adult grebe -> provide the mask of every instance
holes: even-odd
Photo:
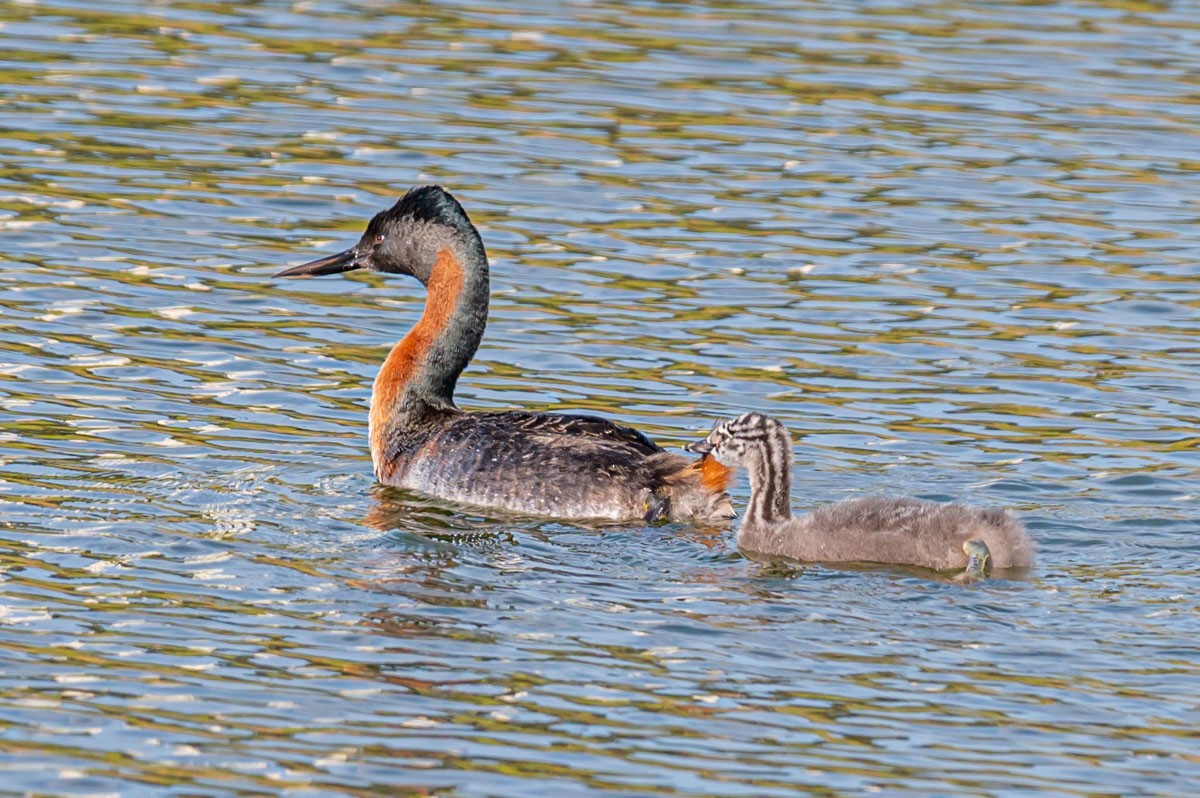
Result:
[[[752,552],[811,562],[861,562],[914,565],[937,570],[965,570],[966,578],[983,577],[989,567],[1016,568],[1032,566],[1034,545],[1020,521],[1008,509],[976,507],[957,503],[938,503],[909,498],[875,497],[838,502],[794,518],[789,507],[793,448],[787,429],[777,420],[761,413],[748,413],[735,419],[718,422],[705,440],[688,445],[687,449],[713,457],[728,465],[746,467],[752,488],[749,505],[737,533],[737,546]]]
[[[376,477],[385,484],[412,489],[441,499],[556,518],[629,521],[727,519],[734,515],[727,491],[734,470],[706,456],[694,460],[667,452],[636,430],[590,415],[526,412],[463,412],[452,399],[456,382],[478,348],[486,324],[489,300],[489,265],[482,240],[458,201],[437,185],[411,189],[393,207],[373,216],[359,242],[348,250],[279,272],[276,277],[333,274],[361,268],[416,277],[428,290],[421,320],[390,351],[374,382],[369,415],[369,441]]]

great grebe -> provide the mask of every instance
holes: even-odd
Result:
[[[412,489],[441,499],[562,519],[594,519],[625,522],[664,519],[689,521],[733,518],[734,513],[727,492],[733,471],[707,455],[695,460],[667,452],[638,431],[596,416],[518,411],[466,412],[456,407],[453,395],[457,380],[479,347],[487,320],[489,300],[489,262],[480,236],[460,204],[439,186],[413,188],[392,207],[373,216],[359,242],[348,250],[281,271],[275,277],[328,275],[358,269],[413,276],[427,288],[426,304],[420,320],[391,350],[374,381],[369,414],[370,448],[376,476],[381,483]]]

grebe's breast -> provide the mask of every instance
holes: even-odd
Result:
[[[643,516],[657,486],[662,483],[663,474],[686,466],[689,460],[666,452],[639,432],[594,416],[507,412],[475,412],[444,416],[429,429],[424,441],[395,468],[393,484],[457,502],[503,508],[518,512],[564,518],[626,520]]]

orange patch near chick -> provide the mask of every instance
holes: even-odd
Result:
[[[735,468],[723,465],[712,456],[705,455],[699,464],[701,475],[701,481],[704,487],[714,493],[722,493],[728,490],[734,480]]]

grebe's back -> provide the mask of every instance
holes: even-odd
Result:
[[[725,490],[726,470],[714,462],[705,463],[666,452],[639,432],[595,416],[522,412],[481,412],[446,415],[422,431],[419,426],[395,440],[396,449],[383,457],[388,466],[380,481],[459,502],[552,517],[617,521],[731,517],[734,513]]]

